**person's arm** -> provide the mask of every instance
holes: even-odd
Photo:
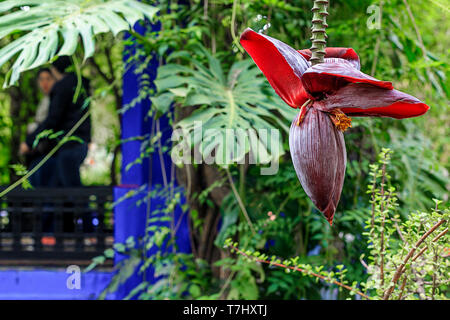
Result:
[[[35,130],[26,137],[26,142],[30,149],[32,148],[34,140],[38,134],[45,130],[53,129],[54,131],[57,126],[62,120],[64,109],[70,103],[71,95],[70,90],[69,90],[63,86],[59,86],[54,88],[55,91],[52,93],[52,97],[50,103],[49,110],[48,114],[46,118]]]

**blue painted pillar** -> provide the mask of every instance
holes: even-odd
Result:
[[[124,243],[128,237],[142,238],[145,232],[147,205],[143,200],[138,206],[137,202],[147,196],[147,192],[163,184],[162,166],[164,167],[170,181],[171,164],[170,150],[163,154],[163,162],[161,162],[157,150],[153,152],[151,158],[145,158],[141,163],[137,163],[129,168],[126,167],[140,157],[143,141],[135,140],[122,143],[122,157],[121,184],[114,189],[115,202],[122,198],[130,191],[137,190],[142,186],[146,186],[145,191],[121,202],[114,208],[115,238],[115,243]],[[138,44],[134,43],[125,48],[124,57],[126,71],[123,77],[123,104],[127,109],[122,117],[122,140],[126,140],[134,137],[150,135],[152,130],[153,120],[148,114],[152,102],[148,99],[135,102],[139,94],[142,76],[149,79],[152,86],[157,73],[158,59],[155,55],[143,73],[136,73],[139,63],[134,58],[131,64],[127,62],[130,55],[134,55]],[[175,220],[182,218],[177,236],[177,244],[180,252],[190,252],[187,214],[182,215],[182,209],[177,207],[175,211]],[[143,281],[143,276],[135,273],[119,290],[116,295],[117,300],[123,298],[135,287]],[[172,131],[167,117],[161,117],[160,122],[160,130],[163,134],[161,144],[169,145]],[[141,34],[145,33],[146,28],[150,28],[154,31],[158,31],[161,26],[148,23],[144,26],[137,24],[134,29]],[[151,198],[150,213],[159,206],[164,205],[166,198]],[[155,281],[151,270],[146,276],[147,281]],[[127,256],[118,255],[115,259],[116,264]],[[155,251],[151,248],[148,255]],[[134,38],[127,35],[128,40]]]

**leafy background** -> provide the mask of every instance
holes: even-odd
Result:
[[[383,147],[393,150],[390,175],[398,191],[400,218],[405,219],[412,211],[434,208],[433,198],[442,199],[448,207],[449,169],[449,2],[443,0],[331,1],[327,46],[353,47],[360,55],[362,71],[384,80],[392,80],[396,88],[424,100],[432,108],[425,116],[401,121],[390,119],[354,119],[352,129],[346,132],[348,163],[342,196],[332,229],[313,207],[300,186],[291,163],[285,130],[296,113],[277,97],[237,41],[241,31],[248,27],[262,31],[299,49],[310,47],[311,1],[192,0],[175,3],[167,1],[141,1],[158,7],[159,12],[155,20],[161,27],[159,33],[147,31],[143,36],[131,31],[135,39],[124,37],[101,17],[106,13],[87,10],[89,17],[82,17],[94,27],[74,28],[81,36],[71,52],[81,64],[83,74],[92,78],[96,92],[101,98],[93,102],[95,152],[91,152],[83,168],[85,184],[116,184],[120,182],[120,131],[117,124],[124,109],[133,108],[133,103],[122,109],[120,79],[124,67],[121,52],[132,40],[140,44],[139,50],[126,62],[138,64],[140,72],[155,53],[164,65],[155,81],[157,92],[149,86],[148,78],[142,77],[140,99],[152,98],[155,119],[162,115],[170,116],[173,125],[189,131],[195,119],[208,119],[206,126],[213,128],[280,128],[283,145],[279,172],[272,176],[260,176],[260,168],[246,163],[227,167],[211,165],[184,166],[177,169],[177,177],[189,204],[191,239],[194,250],[192,255],[167,253],[162,245],[158,257],[141,257],[145,270],[151,264],[163,275],[168,275],[171,282],[164,278],[154,286],[143,282],[130,296],[142,298],[184,298],[187,290],[192,298],[281,298],[286,299],[332,297],[347,298],[349,293],[328,291],[328,287],[309,278],[293,276],[282,271],[248,263],[222,249],[225,238],[232,237],[250,248],[283,257],[299,256],[303,262],[331,268],[337,264],[346,265],[348,279],[362,281],[369,276],[360,262],[360,255],[369,253],[362,235],[370,209],[369,197],[366,193],[369,167]],[[16,55],[1,66],[1,80],[17,84],[0,92],[0,183],[6,184],[18,178],[8,165],[20,163],[16,148],[24,137],[26,123],[32,118],[39,96],[34,81],[33,63]],[[0,12],[1,53],[10,52],[13,43],[26,37],[30,19],[25,19],[23,28],[14,27],[12,34],[1,33],[16,10],[10,9],[4,0]],[[101,3],[125,23],[141,18],[123,9],[129,1],[78,1],[87,7]],[[36,33],[56,17],[62,21],[58,26],[66,26],[65,12],[47,10],[38,12]],[[367,10],[373,4],[382,10],[380,29],[368,29],[367,22],[371,15]],[[120,268],[124,273],[112,282],[111,291],[136,267],[136,256],[130,248],[131,263]],[[174,235],[169,230],[162,229],[141,240],[154,241],[154,235],[169,239]],[[169,215],[174,204],[172,199],[157,214]],[[141,158],[158,156],[153,148],[144,148]],[[49,59],[56,52],[51,45],[42,55]],[[60,5],[62,1],[47,1],[47,9]],[[147,141],[158,142],[158,134],[153,134]],[[33,5],[33,1],[22,1],[22,5]],[[268,211],[276,216],[275,220],[269,219]],[[249,228],[246,214],[254,224]],[[221,217],[224,222],[216,228]]]

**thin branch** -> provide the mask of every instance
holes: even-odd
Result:
[[[450,283],[450,279],[445,279],[447,280],[443,280],[439,281],[439,284],[444,285],[448,284]],[[428,285],[432,285],[433,284],[432,281],[424,281],[424,284]]]
[[[401,300],[403,296],[404,290],[406,285],[407,279],[407,275],[405,275],[402,283],[401,288],[400,294],[398,298],[398,300]]]
[[[441,3],[436,0],[431,0],[431,2],[443,9],[448,12],[450,12],[450,9],[448,7]]]
[[[426,245],[417,255],[413,257],[411,261],[416,261],[428,248]]]
[[[253,234],[256,234],[256,232],[252,223],[250,219],[246,209],[238,192],[237,191],[235,186],[230,172],[228,168],[226,168],[226,170],[227,176],[231,186],[232,190],[245,217],[250,227]]]
[[[203,14],[203,18],[204,20],[208,20],[208,0],[205,0],[204,3],[203,12],[204,10]]]
[[[234,276],[236,272],[237,271],[232,271],[226,280],[220,291],[218,295],[219,297],[223,297],[222,296],[225,292],[225,291],[231,282],[231,281]]]
[[[105,51],[105,55],[107,63],[108,68],[110,73],[111,81],[112,79],[111,83],[114,82],[115,78],[114,71],[115,69],[112,62],[111,55],[111,50],[109,46],[107,44],[104,49]]]
[[[42,167],[42,165],[50,159],[59,149],[62,145],[66,143],[68,138],[72,136],[73,134],[90,115],[92,110],[90,108],[79,120],[72,128],[58,143],[42,160],[25,175],[0,193],[0,198],[1,198],[20,185],[38,170]]]
[[[386,291],[383,298],[384,300],[388,300],[394,289],[396,285],[396,284],[404,271],[404,267],[414,254],[416,249],[417,248],[423,243],[425,239],[429,236],[438,228],[447,221],[443,219],[438,222],[425,233],[417,242],[414,247],[413,247],[405,258],[403,262],[397,269],[395,273],[392,281],[393,283]]]
[[[377,38],[374,50],[374,57],[372,65],[371,74],[371,76],[374,76],[375,74],[378,61],[380,48],[381,42],[381,36],[382,36],[381,32],[380,32]],[[382,17],[383,5],[383,1],[381,0],[380,3],[379,7],[380,9],[380,26],[381,28]]]
[[[427,55],[426,53],[427,51],[424,45],[422,37],[420,31],[416,22],[410,6],[407,0],[403,0],[403,2],[405,6],[408,13],[410,19],[414,27],[415,31],[419,44],[420,47],[422,51],[424,59],[427,60]]]
[[[384,284],[384,267],[385,245],[385,236],[384,232],[385,230],[385,224],[386,214],[384,213],[385,205],[389,200],[390,196],[390,194],[387,195],[386,199],[384,198],[385,194],[384,186],[385,184],[386,170],[386,164],[387,154],[385,154],[384,158],[384,162],[382,168],[381,193],[380,191],[381,196],[380,211],[382,215],[380,247],[381,247],[380,252],[380,277],[382,287]]]
[[[88,62],[93,66],[95,70],[98,74],[99,75],[109,84],[111,84],[113,81],[113,79],[108,75],[104,72],[103,71],[99,65],[92,56],[91,58],[88,59]]]
[[[158,151],[159,159],[161,164],[161,168],[163,180],[164,187],[167,187],[168,185],[168,178],[165,166],[165,163],[162,149],[161,138],[162,134],[160,126],[160,121],[161,120],[157,119],[156,124],[156,129],[158,133],[161,133],[161,136],[157,138],[158,147]]]
[[[369,269],[369,267],[365,261],[361,258],[360,257],[360,261],[363,266],[365,269]]]
[[[436,236],[432,241],[432,242],[436,242],[438,240],[444,235],[448,232],[448,228],[446,228],[446,229]],[[428,248],[428,246],[425,246],[417,255],[412,258],[412,261],[414,261],[422,255]]]
[[[233,0],[232,14],[231,21],[231,28],[230,26],[231,31],[231,35],[236,46],[240,51],[242,53],[244,53],[244,50],[240,44],[238,39],[235,33],[235,26],[236,14],[237,4],[238,0]]]
[[[376,176],[375,174],[372,188],[372,196],[371,201],[372,199],[371,216],[371,229],[373,229],[375,224],[375,194],[376,180]]]
[[[415,19],[411,8],[407,0],[403,0],[403,2],[405,6],[408,13],[410,19],[414,27],[417,39],[420,49],[421,49],[424,61],[428,61],[430,60],[427,54],[427,51],[425,46],[418,26]],[[427,67],[426,65],[425,70],[427,74],[430,79],[435,79],[434,75],[428,66]],[[441,93],[442,93],[440,89],[437,90]]]
[[[307,271],[301,268],[292,266],[288,266],[280,263],[276,263],[266,260],[256,258],[249,255],[244,252],[235,246],[234,245],[230,245],[235,251],[241,255],[246,257],[256,262],[258,262],[276,266],[283,268],[292,270],[300,272],[304,274],[313,276],[327,282],[330,282],[339,286],[355,293],[366,299],[370,300],[371,298],[363,293],[355,289],[336,280],[330,279],[322,275],[312,272]]]
[[[408,244],[402,233],[400,228],[398,224],[398,220],[396,219],[392,219],[394,222],[394,226],[396,229],[397,233],[404,244],[405,242],[406,246]]]
[[[77,59],[76,54],[73,54],[71,57],[73,64],[75,68],[75,72],[77,77],[77,83],[74,95],[73,94],[72,102],[75,104],[78,99],[79,95],[81,91],[82,85],[82,80],[81,69]]]
[[[436,242],[438,240],[448,232],[448,228],[446,228],[446,229],[436,236],[432,241],[432,242]]]
[[[434,261],[433,259],[434,265],[434,270],[432,278],[432,294],[431,299],[434,300],[435,300],[435,296],[438,284],[437,283],[437,262],[439,257],[435,249]]]

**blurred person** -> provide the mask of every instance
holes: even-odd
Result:
[[[44,122],[48,114],[50,102],[50,94],[55,82],[53,75],[49,68],[41,68],[37,74],[37,83],[40,90],[42,92],[43,96],[38,105],[35,116],[34,121],[27,126],[27,134],[29,134],[36,130],[39,125]],[[20,146],[19,151],[21,155],[25,156],[25,163],[28,169],[35,167],[50,150],[54,146],[50,140],[46,139],[42,139],[35,147],[30,149],[24,141]],[[30,182],[35,188],[52,184],[52,168],[54,164],[52,159],[43,165],[35,174],[30,177]]]
[[[72,72],[73,66],[69,56],[61,56],[51,64],[50,70],[56,82],[51,91],[49,108],[46,118],[27,136],[24,150],[28,152],[39,134],[45,130],[50,130],[54,133],[62,133],[55,139],[50,139],[55,144],[64,137],[85,114],[88,110],[89,104],[87,100],[89,96],[89,82],[85,77],[81,78],[80,89],[76,97],[78,78],[76,74]],[[48,161],[51,167],[51,174],[44,169],[41,173],[41,180],[46,180],[45,186],[52,187],[81,187],[80,168],[87,154],[89,144],[91,140],[91,124],[89,116],[73,134],[78,139],[66,141]],[[75,219],[75,211],[70,210],[65,212],[63,219],[63,232],[71,232],[75,230],[75,224],[83,224],[84,231],[90,232],[92,228],[92,215],[88,210],[82,214],[82,223],[79,218]],[[50,232],[54,231],[53,219],[49,218],[47,222],[48,226],[43,226],[44,230]]]
[[[31,134],[44,122],[48,115],[50,103],[50,94],[55,83],[55,79],[49,68],[41,68],[37,74],[37,83],[39,88],[43,95],[37,108],[33,122],[27,125],[27,134]],[[36,166],[55,145],[53,141],[44,138],[40,140],[38,144],[30,150],[25,142],[21,142],[20,153],[25,156],[26,167],[30,170]],[[56,184],[56,175],[54,174],[55,158],[53,157],[47,161],[31,176],[29,180],[32,186],[37,187],[48,187]],[[53,219],[52,204],[45,204],[46,209],[42,214],[42,232],[53,232]],[[43,236],[42,241],[43,244],[52,243],[54,237]]]
[[[37,76],[37,84],[43,95],[37,108],[35,116],[34,121],[27,126],[27,133],[29,134],[33,132],[45,119],[47,117],[50,103],[50,93],[52,89],[55,82],[55,79],[49,68],[43,68],[38,71]]]
[[[26,146],[23,147],[24,151],[29,151],[38,134],[45,130],[51,130],[55,133],[62,131],[63,134],[59,136],[60,140],[83,116],[88,110],[90,104],[85,102],[89,95],[89,82],[86,78],[82,77],[81,84],[81,89],[75,102],[73,101],[78,82],[77,75],[69,70],[72,65],[71,59],[67,56],[62,56],[53,62],[50,69],[52,74],[56,81],[50,93],[50,103],[48,113],[44,121],[37,126],[37,128],[27,135],[26,142]],[[89,116],[72,135],[82,141],[72,140],[64,143],[53,157],[54,164],[52,177],[48,177],[50,182],[48,186],[53,187],[81,187],[81,182],[79,169],[87,154],[89,144],[91,140],[91,125]]]

